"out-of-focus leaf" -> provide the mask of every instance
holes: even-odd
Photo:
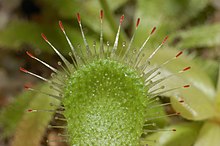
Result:
[[[54,113],[52,112],[37,112],[35,113],[25,112],[22,118],[17,127],[15,134],[14,140],[12,144],[12,146],[39,146],[41,140],[46,128]],[[33,98],[26,110],[29,109],[51,110],[55,110],[56,106],[50,106],[51,103],[55,105],[59,105],[59,101],[57,99],[50,97],[47,95],[42,95],[42,93],[37,93],[34,97],[30,97],[28,98]],[[40,90],[49,92],[49,87],[44,85]],[[54,95],[58,95],[58,93],[53,92]]]
[[[219,146],[220,144],[220,138],[219,140],[220,134],[220,128],[219,124],[218,124],[214,122],[206,122],[203,126],[200,132],[197,140],[194,146]]]
[[[195,62],[203,69],[203,71],[207,73],[212,80],[213,84],[216,84],[216,80],[218,77],[218,67],[219,63],[217,61],[209,59],[205,59],[205,60],[202,58],[196,57],[198,58],[194,58]]]
[[[149,143],[149,145],[160,146],[192,146],[192,145],[195,141],[199,132],[201,125],[201,123],[182,123],[182,124],[171,126],[167,128],[165,128],[169,130],[176,129],[176,130],[174,133],[173,131],[167,132],[163,132],[165,131],[155,133],[147,137],[146,143]],[[157,142],[150,142],[147,140],[154,140]]]
[[[57,34],[55,27],[52,28],[53,24],[50,26],[41,26],[40,24],[24,21],[12,21],[5,29],[1,30],[0,40],[0,44],[2,47],[11,48],[18,48],[25,44],[28,44],[34,46],[35,48],[39,48],[45,51],[51,51],[52,53],[52,49],[47,49],[49,48],[47,44],[43,42],[43,40],[40,35],[43,31],[47,36],[48,33],[48,39],[51,39],[51,37],[55,40],[57,40],[53,42],[59,42],[58,44],[63,47],[63,39],[61,39],[62,37]]]
[[[187,91],[189,92],[184,92],[184,93],[180,91],[180,97],[176,96],[171,97],[171,103],[173,108],[178,112],[180,112],[181,116],[187,119],[194,120],[202,120],[207,119],[213,117],[215,112],[214,111],[213,103],[209,100],[198,90],[195,89],[195,87],[190,87],[192,88]],[[184,100],[184,103],[180,103],[179,100],[182,99]]]
[[[184,118],[195,120],[201,120],[209,118],[213,116],[214,110],[213,106],[215,93],[214,86],[210,79],[207,75],[198,65],[194,63],[192,59],[190,59],[184,55],[182,55],[177,59],[167,65],[162,70],[162,77],[167,76],[171,74],[176,73],[180,70],[184,69],[186,67],[191,66],[192,69],[179,75],[175,75],[172,77],[168,78],[160,84],[159,84],[153,88],[159,88],[163,85],[165,86],[165,90],[183,86],[189,84],[191,87],[187,89],[183,88],[164,93],[164,95],[170,97],[172,96],[176,98],[171,98],[171,102],[175,110],[181,113]],[[165,48],[167,49],[162,49],[154,56],[152,60],[152,64],[156,64],[159,65],[172,58],[178,53],[172,49]],[[178,101],[181,96],[185,100],[184,104]],[[146,53],[150,53],[147,50]]]
[[[220,113],[219,115],[220,111],[220,65],[219,63],[219,67],[218,78],[217,86],[216,99],[216,103],[215,101],[216,109],[216,115],[219,119],[220,117]]]
[[[162,40],[164,36],[176,31],[176,30],[182,26],[188,21],[193,18],[197,16],[199,12],[200,12],[206,7],[209,2],[209,0],[199,1],[201,0],[171,0],[167,1],[161,0],[140,0],[138,1],[137,2],[137,6],[136,17],[138,17],[143,18],[140,25],[139,31],[137,35],[137,42],[139,42],[144,39],[146,35],[148,35],[147,31],[149,31],[155,26],[158,28],[156,37],[152,37],[151,45],[149,44],[150,47],[154,46],[155,44]]]
[[[59,28],[58,21],[57,24],[52,24],[48,25],[48,24],[41,25],[33,22],[19,21],[12,21],[8,26],[8,27],[1,31],[0,40],[0,46],[8,48],[18,48],[24,44],[28,44],[33,46],[36,48],[40,48],[40,50],[44,51],[53,52],[53,50],[49,47],[47,43],[43,41],[40,34],[43,32],[47,37],[50,42],[61,52],[69,53],[70,49],[70,48],[64,36]],[[75,47],[79,44],[81,44],[83,48],[83,41],[83,40],[79,31],[77,31],[73,28],[72,28],[67,24],[63,23],[64,27],[66,28],[67,34],[74,45]],[[92,38],[89,36],[86,38],[91,45],[96,39],[96,37]]]
[[[41,0],[41,2],[47,5],[44,5],[46,11],[48,11],[47,7],[52,7],[59,16],[63,19],[72,19],[75,17],[76,19],[76,13],[80,13],[82,21],[83,24],[87,26],[91,29],[98,34],[100,33],[100,22],[99,13],[102,8],[98,0],[94,1],[87,0],[83,1],[75,0],[63,0],[61,3],[60,0]],[[104,32],[103,32],[105,37],[108,41],[112,41],[114,36],[116,32],[114,32],[106,19],[104,19],[104,23],[103,28]],[[124,4],[128,0],[106,0],[112,12],[113,12],[118,8]],[[118,21],[119,23],[119,18]]]
[[[91,13],[87,13],[87,17],[89,15],[99,14],[99,12],[101,9],[101,5],[100,7],[99,1],[95,1],[85,0],[84,1],[78,0],[63,0],[61,3],[60,0],[39,0],[43,3],[46,4],[51,7],[57,10],[58,14],[63,17],[66,18],[71,18],[72,20],[73,15],[77,13],[77,12],[84,13],[89,12]],[[114,11],[121,6],[126,2],[128,1],[126,0],[106,0],[109,5],[110,9],[113,11]],[[97,19],[99,16],[99,15],[98,16],[96,15]],[[83,12],[84,10],[85,12]]]
[[[9,136],[12,135],[15,130],[18,123],[21,119],[24,113],[24,110],[28,107],[29,103],[34,99],[30,97],[33,97],[37,94],[34,92],[25,92],[16,98],[16,99],[13,103],[1,111],[0,116],[0,124],[1,128],[5,128],[3,129],[3,133],[1,133],[0,138],[4,138]]]
[[[193,48],[198,47],[196,48],[203,47],[213,47],[220,46],[220,25],[219,23],[215,23],[217,24],[199,26],[192,28],[188,30],[181,31],[176,33],[174,36],[180,39],[176,46],[178,48]]]
[[[218,77],[217,86],[217,93],[220,93],[220,63],[219,65]]]

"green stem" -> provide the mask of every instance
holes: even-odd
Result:
[[[105,16],[109,22],[110,25],[113,31],[116,32],[117,30],[117,24],[116,24],[111,10],[110,9],[110,8],[106,0],[99,0],[100,3],[105,13]]]
[[[105,12],[105,16],[107,19],[110,25],[112,30],[115,32],[117,32],[118,26],[114,19],[113,14],[106,0],[99,0],[100,3],[102,8],[103,8],[104,12]],[[123,41],[124,41],[128,40],[127,36],[124,31],[125,30],[121,30],[121,39],[118,40]]]

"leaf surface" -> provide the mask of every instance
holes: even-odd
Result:
[[[165,131],[155,133],[151,135],[146,138],[147,139],[146,142],[150,144],[148,145],[152,144],[155,146],[192,146],[192,145],[196,139],[198,135],[201,125],[200,123],[195,123],[195,122],[193,123],[184,123],[176,125],[171,126],[166,128],[168,130],[176,129],[176,131],[171,131],[163,132]],[[155,142],[156,143],[147,141],[148,139],[151,140],[155,140]]]
[[[219,140],[220,134],[220,128],[219,124],[212,122],[206,122],[203,126],[200,132],[197,140],[195,144],[195,146],[219,146],[220,142],[220,138]]]

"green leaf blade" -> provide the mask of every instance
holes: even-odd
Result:
[[[147,137],[146,139],[155,140],[156,142],[154,143],[146,141],[147,142],[150,144],[152,143],[155,146],[192,146],[192,145],[196,139],[197,136],[199,132],[201,125],[200,123],[183,123],[181,124],[167,127],[166,129],[169,130],[175,129],[177,131],[173,131],[163,132],[165,131],[155,133]]]
[[[206,122],[203,126],[200,132],[197,140],[195,144],[195,146],[219,146],[220,144],[220,138],[219,140],[220,134],[220,128],[219,124],[212,122]]]
[[[35,112],[31,113],[26,111],[22,117],[16,129],[15,136],[13,141],[12,146],[39,146],[41,140],[44,134],[46,128],[54,113],[52,112]],[[34,97],[29,97],[33,99],[29,105],[26,110],[29,109],[49,110],[55,110],[57,106],[50,106],[51,103],[55,105],[59,105],[59,101],[58,100],[48,96],[49,95],[42,95],[42,93],[37,93]],[[39,90],[49,91],[49,87],[47,86],[42,86]],[[55,95],[58,93],[54,93]]]
[[[220,24],[218,23],[215,24],[199,26],[192,28],[191,29],[178,32],[175,36],[176,37],[180,39],[182,40],[175,46],[178,48],[199,48],[208,47],[212,48],[215,47],[220,46]]]

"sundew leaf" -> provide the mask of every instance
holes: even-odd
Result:
[[[19,121],[14,124],[18,125],[15,134],[15,139],[12,146],[18,146],[29,145],[38,146],[41,139],[44,133],[46,125],[47,125],[50,120],[53,113],[45,112],[30,113],[22,111],[22,115],[19,120]],[[40,93],[34,92],[25,92],[28,93],[36,93],[33,95],[28,95],[27,99],[28,98],[32,100],[29,103],[24,109],[27,111],[27,109],[49,109],[53,110],[54,108],[50,106],[50,103],[57,105],[60,103],[54,99]],[[167,124],[168,120],[162,107],[158,107],[160,108],[153,108],[153,110],[149,109],[148,114],[149,115],[155,117],[155,114],[159,114],[157,112],[161,113],[158,115],[163,116],[165,117],[153,120],[157,125],[159,127],[163,127]],[[41,86],[40,90],[45,91],[49,92],[50,93],[47,86],[46,88],[45,85]],[[16,109],[19,113],[19,109],[16,108]]]
[[[163,94],[169,97],[173,96],[176,98],[171,98],[171,102],[173,106],[176,111],[181,113],[184,118],[195,120],[201,120],[206,119],[213,116],[213,106],[215,93],[214,86],[211,81],[207,74],[196,64],[190,58],[183,55],[167,65],[162,70],[162,76],[166,76],[171,74],[176,73],[186,67],[191,66],[192,69],[180,75],[169,78],[154,88],[157,88],[164,84],[165,89],[170,89],[178,87],[181,87],[185,85],[190,84],[191,87],[187,89],[182,88]],[[175,56],[177,53],[175,50],[166,48],[167,49],[162,49],[156,54],[152,60],[152,64],[156,64],[158,65]],[[181,97],[185,100],[184,104],[180,103],[179,101]],[[149,49],[146,53],[150,53]]]
[[[136,19],[138,17],[143,18],[140,25],[139,32],[137,35],[137,43],[141,40],[143,40],[144,36],[148,35],[148,31],[149,31],[155,26],[158,28],[156,37],[153,37],[151,43],[150,47],[159,41],[161,41],[165,35],[171,34],[181,27],[187,22],[191,19],[195,17],[208,5],[209,1],[210,0],[199,1],[201,0],[178,0],[180,1],[172,0],[167,1],[161,0],[140,0],[138,1],[137,2],[137,10],[135,15]]]
[[[209,48],[220,46],[220,24],[218,23],[215,24],[203,25],[191,28],[189,30],[179,31],[175,34],[173,38],[177,38],[181,40],[176,44],[177,49],[178,48],[198,48],[211,47]]]
[[[192,146],[196,139],[198,135],[201,125],[201,123],[198,123],[194,122],[192,123],[183,123],[176,125],[170,126],[165,129],[170,130],[172,130],[171,131],[165,132],[164,131],[155,133],[151,135],[146,138],[146,142],[155,146]],[[155,140],[155,142],[151,142],[147,140]],[[172,131],[173,130],[171,129],[176,129],[176,131]]]
[[[36,112],[31,113],[29,112],[25,112],[16,129],[15,136],[13,141],[12,146],[39,146],[41,139],[45,132],[45,128],[46,128],[54,113],[52,112]],[[55,105],[59,105],[59,101],[53,98],[46,95],[42,95],[42,93],[37,93],[34,97],[30,97],[28,98],[33,98],[26,110],[30,109],[53,110],[57,107],[55,106],[50,106],[51,103]],[[49,87],[44,85],[45,86],[42,86],[41,90],[49,92]],[[53,92],[54,96],[55,95],[58,94]]]
[[[219,146],[220,142],[220,138],[219,140],[220,134],[220,127],[218,123],[213,122],[209,121],[211,122],[206,122],[203,126],[200,132],[197,140],[195,144],[195,146],[209,146],[207,145],[214,146]]]
[[[1,31],[0,40],[0,46],[8,48],[14,48],[16,49],[20,47],[25,44],[28,44],[36,48],[39,48],[41,51],[52,52],[54,51],[45,43],[41,37],[40,33],[44,33],[52,44],[56,47],[61,49],[63,53],[64,52],[67,53],[71,50],[70,49],[66,40],[64,36],[59,28],[58,21],[57,24],[41,24],[19,20],[17,21],[12,21],[5,29]],[[64,23],[63,25],[67,30],[67,35],[69,35],[70,39],[75,46],[79,44],[83,45],[83,40],[79,31],[77,31],[69,26],[69,25]],[[87,37],[89,43],[91,44],[96,38]]]

